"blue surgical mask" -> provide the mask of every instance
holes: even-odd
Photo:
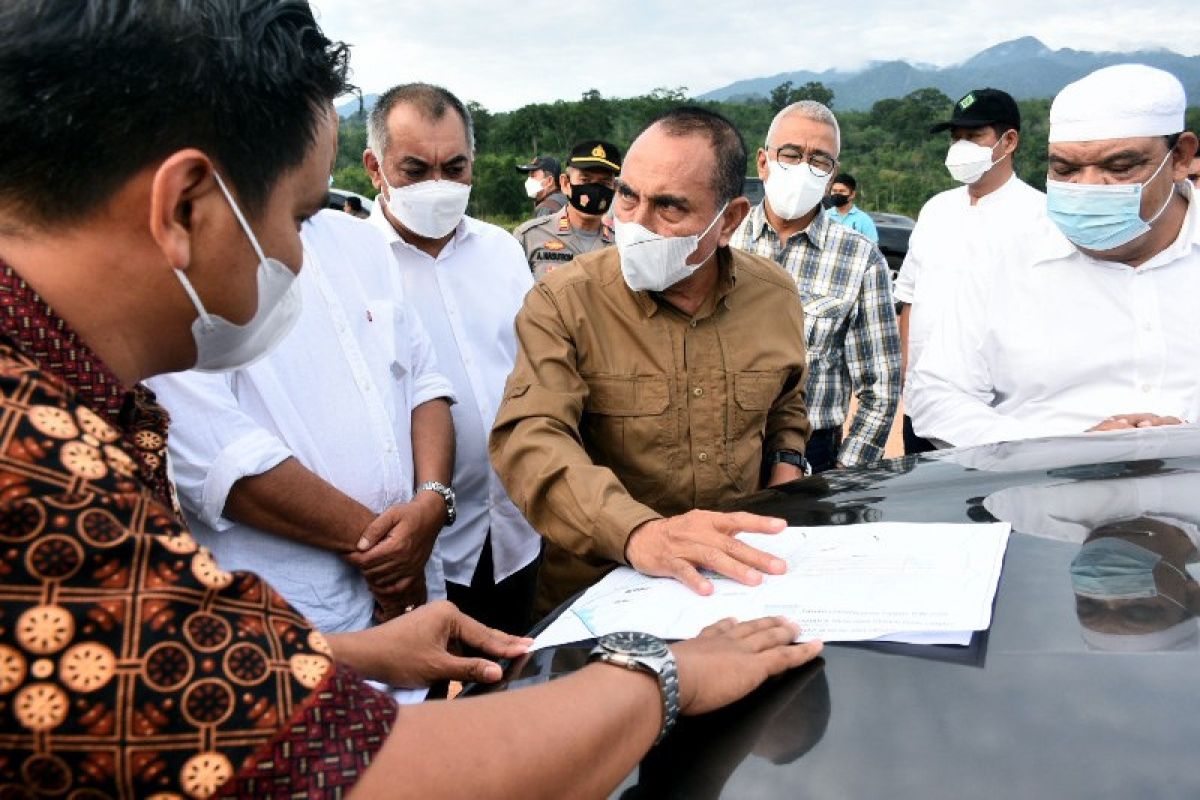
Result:
[[[1105,537],[1085,544],[1072,562],[1070,570],[1075,594],[1098,599],[1130,599],[1155,597],[1158,593],[1152,571],[1161,559],[1161,555],[1121,538]]]
[[[1159,595],[1153,573],[1155,568],[1162,559],[1161,555],[1124,539],[1113,537],[1106,537],[1085,543],[1071,564],[1070,571],[1075,594],[1099,600],[1120,600],[1154,598]],[[1162,595],[1172,602],[1180,604],[1168,595]]]
[[[1141,199],[1143,188],[1156,178],[1171,156],[1169,152],[1153,175],[1143,184],[1085,184],[1048,180],[1046,187],[1048,215],[1064,235],[1077,246],[1092,251],[1108,251],[1128,243],[1150,231],[1151,226],[1166,209],[1174,192],[1169,193],[1161,208],[1148,221],[1141,219]]]

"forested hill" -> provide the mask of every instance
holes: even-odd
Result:
[[[475,103],[470,104],[476,127],[477,151],[470,214],[505,221],[522,219],[531,208],[522,188],[523,176],[513,168],[538,152],[564,159],[573,143],[588,138],[606,138],[624,149],[648,120],[669,107],[692,102],[718,110],[735,121],[752,151],[748,174],[754,174],[753,153],[762,143],[775,110],[796,99],[813,98],[829,104],[837,114],[842,132],[841,170],[854,174],[860,183],[860,205],[868,210],[894,211],[914,216],[930,195],[955,185],[942,165],[949,142],[946,134],[929,135],[928,126],[949,116],[953,99],[936,88],[922,88],[898,98],[878,100],[867,111],[842,111],[835,92],[817,81],[802,86],[780,85],[767,97],[733,101],[693,100],[684,89],[657,89],[646,95],[632,98],[608,98],[591,89],[578,100],[528,105],[510,112],[492,113]],[[1023,121],[1022,142],[1015,161],[1018,174],[1036,187],[1044,187],[1049,99],[1021,100]],[[342,118],[335,184],[371,197],[375,194],[360,163],[365,143],[365,120],[359,111]],[[1189,108],[1187,123],[1190,130],[1200,128],[1200,108]]]
[[[896,61],[876,62],[857,70],[798,71],[742,80],[699,95],[702,100],[733,100],[751,97],[767,98],[774,88],[787,81],[798,87],[810,82],[820,82],[836,93],[842,110],[868,110],[881,99],[900,97],[919,88],[934,87],[956,99],[975,87],[998,86],[1020,100],[1053,97],[1063,86],[1099,68],[1118,63],[1137,62],[1167,70],[1182,80],[1189,97],[1200,97],[1200,56],[1186,56],[1164,49],[1121,53],[1084,51],[1067,48],[1052,50],[1035,37],[1027,36],[990,46],[960,64],[940,67]]]

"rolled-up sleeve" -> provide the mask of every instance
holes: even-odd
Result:
[[[883,456],[887,440],[900,400],[900,344],[888,269],[885,260],[878,250],[874,250],[864,276],[855,313],[849,324],[845,341],[845,359],[851,382],[859,402],[857,411],[839,455],[839,460],[847,466],[857,466],[879,461]]]
[[[283,442],[240,409],[225,375],[185,372],[154,378],[147,383],[170,413],[172,419],[168,441],[172,472],[183,506],[210,527],[220,532],[234,524],[222,516],[231,489],[238,480],[268,471],[293,455]]]
[[[452,384],[439,370],[435,352],[429,335],[418,314],[410,308],[405,312],[405,323],[407,327],[407,344],[411,350],[411,363],[413,371],[413,408],[431,400],[442,398],[452,405],[457,401]],[[406,343],[402,339],[400,344]]]
[[[594,464],[584,447],[579,427],[589,388],[579,373],[575,345],[549,290],[539,283],[529,293],[515,323],[518,350],[514,369],[510,375],[489,443],[491,461],[512,499],[540,534],[579,557],[594,557],[624,563],[624,546],[635,527],[663,516],[633,498],[610,468]]]

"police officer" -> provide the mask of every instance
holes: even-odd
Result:
[[[604,222],[613,201],[616,177],[621,168],[621,152],[614,144],[600,140],[586,140],[572,148],[566,171],[560,178],[560,187],[569,203],[557,214],[526,221],[515,230],[514,234],[525,250],[535,279],[571,261],[575,256],[610,245],[613,241],[612,228]]]
[[[534,201],[534,217],[542,217],[555,214],[567,205],[568,198],[559,188],[561,169],[558,160],[553,157],[543,155],[535,157],[529,164],[517,165],[517,170],[527,174],[524,186],[527,196]]]

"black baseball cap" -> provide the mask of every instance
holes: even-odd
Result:
[[[582,169],[591,169],[600,168],[609,169],[616,173],[620,173],[622,157],[620,150],[615,144],[601,140],[585,140],[573,146],[566,166]]]
[[[552,174],[556,180],[561,175],[561,168],[558,160],[551,156],[542,155],[534,157],[528,164],[517,165],[517,170],[521,172],[528,173],[539,170]]]
[[[930,127],[930,133],[938,133],[954,127],[976,128],[997,124],[1008,126],[1020,130],[1020,113],[1016,101],[1006,92],[991,88],[983,88],[970,91],[956,102],[949,120]]]

